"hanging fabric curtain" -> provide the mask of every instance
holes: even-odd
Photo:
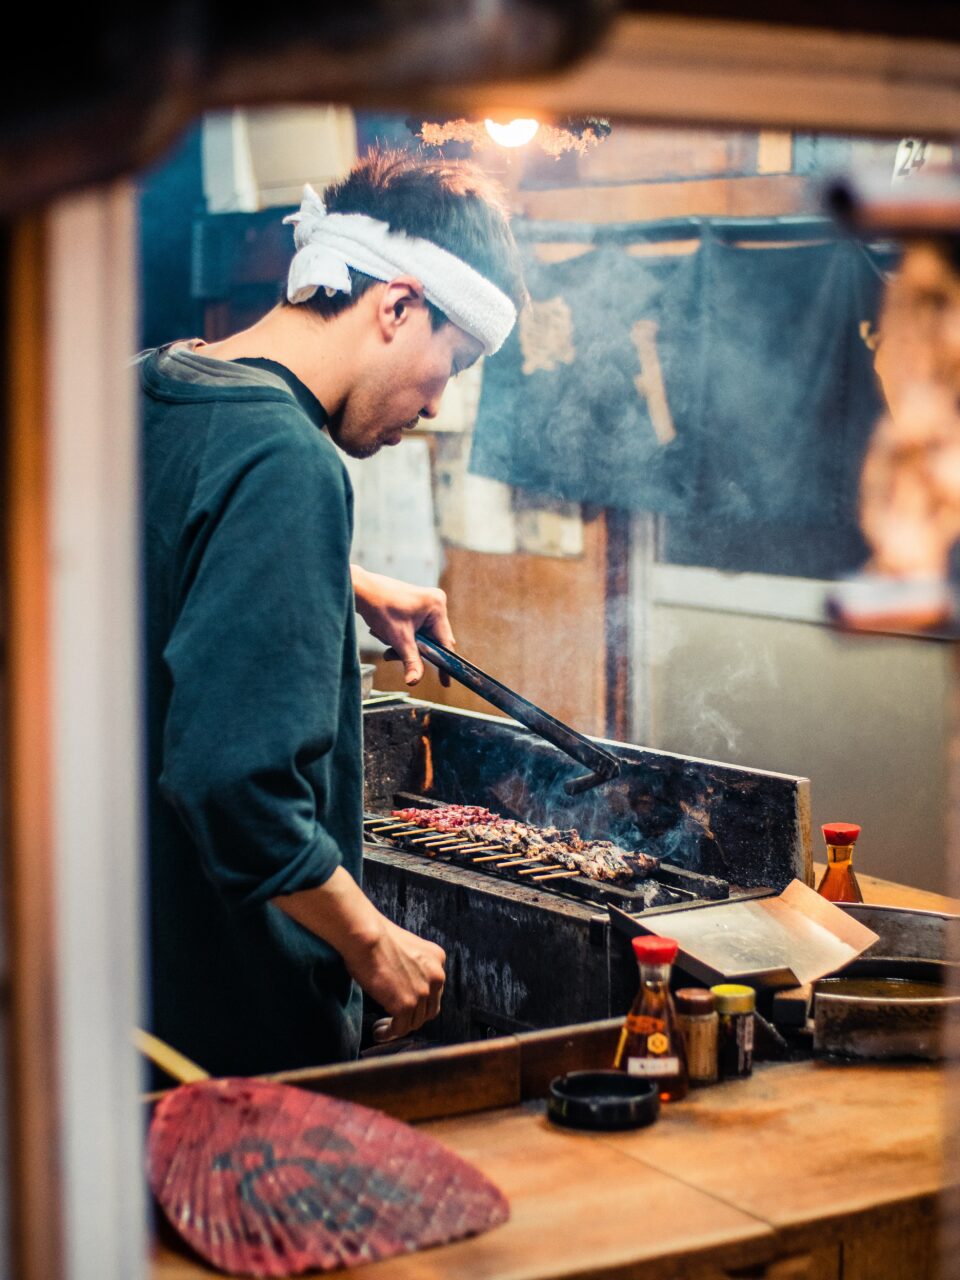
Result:
[[[728,219],[719,234],[708,224],[698,224],[700,240],[694,252],[631,256],[625,243],[607,243],[565,263],[543,263],[527,245],[527,281],[532,299],[507,347],[487,363],[470,466],[477,473],[553,497],[620,508],[740,522],[786,520],[795,528],[850,517],[867,438],[881,406],[872,360],[882,279],[870,257],[851,240],[769,242],[778,227],[768,223],[766,236],[735,239]]]

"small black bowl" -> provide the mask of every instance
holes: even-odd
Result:
[[[656,1121],[660,1108],[659,1087],[655,1082],[643,1081],[616,1070],[576,1071],[554,1079],[549,1086],[547,1113],[551,1120],[562,1126],[595,1130],[613,1130],[643,1127]]]

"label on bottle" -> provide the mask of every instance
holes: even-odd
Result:
[[[680,1074],[680,1065],[678,1057],[646,1057],[642,1058],[630,1057],[627,1061],[627,1072],[631,1075],[646,1077],[664,1078]]]
[[[656,1056],[662,1056],[668,1051],[670,1044],[668,1037],[661,1032],[658,1031],[649,1036],[647,1040],[647,1049],[650,1054]]]
[[[665,1020],[645,1015],[639,1015],[629,1014],[626,1020],[626,1029],[631,1035],[647,1037],[655,1033],[665,1031]]]
[[[754,1034],[754,1016],[751,1012],[742,1014],[723,1014],[720,1018],[718,1045],[718,1064],[720,1078],[726,1078],[750,1076],[752,1069]]]

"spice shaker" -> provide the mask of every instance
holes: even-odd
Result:
[[[691,1085],[712,1083],[718,1079],[718,1016],[715,1006],[715,998],[709,990],[702,988],[681,988],[674,993],[674,1000],[677,1013],[677,1022],[683,1035],[687,1054],[688,1077]]]
[[[745,1077],[752,1073],[753,1060],[755,992],[751,987],[738,984],[720,984],[710,988],[715,1000],[718,1017],[718,1074],[721,1079]]]

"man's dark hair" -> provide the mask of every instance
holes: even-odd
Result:
[[[526,297],[519,254],[508,224],[508,211],[500,189],[478,166],[468,162],[428,158],[407,152],[377,149],[366,153],[343,179],[326,187],[323,197],[328,213],[361,213],[387,223],[392,230],[427,239],[461,258],[503,291],[520,309]],[[381,282],[350,267],[352,293],[328,296],[322,288],[300,305],[327,319],[353,306],[370,287]],[[448,318],[435,306],[428,304],[434,329],[440,327]]]

